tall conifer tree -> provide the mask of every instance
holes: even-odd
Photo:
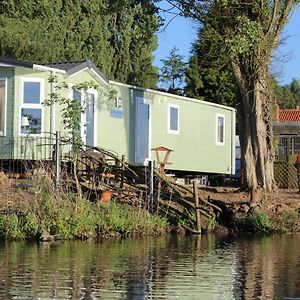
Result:
[[[158,20],[155,7],[147,0],[136,1],[130,0],[46,0],[35,1],[31,0],[3,0],[0,4],[0,55],[40,63],[64,61],[73,61],[90,59],[111,79],[133,84],[154,87],[157,80],[157,70],[152,65],[153,57],[152,52],[158,46],[155,34],[158,28]]]
[[[185,92],[187,96],[202,99],[208,101],[231,106],[235,106],[236,100],[236,93],[237,93],[232,71],[230,67],[230,63],[224,49],[220,44],[216,43],[208,29],[201,27],[198,33],[198,40],[192,45],[192,55],[190,58],[186,72],[186,83]]]

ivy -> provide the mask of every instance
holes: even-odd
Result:
[[[225,42],[229,47],[232,52],[236,54],[244,54],[253,52],[254,49],[258,47],[261,42],[263,38],[263,31],[261,25],[255,21],[251,21],[248,17],[244,16],[238,16],[236,19],[236,23],[235,34],[225,38]]]

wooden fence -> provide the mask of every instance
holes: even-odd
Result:
[[[274,171],[275,179],[276,183],[279,188],[298,188],[297,171],[297,170],[293,163],[289,162],[285,162],[281,161],[282,162],[275,162],[274,165]]]

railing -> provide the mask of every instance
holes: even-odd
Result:
[[[59,143],[60,155],[60,161],[68,161],[70,158],[71,142],[64,139],[57,140],[55,134],[42,137],[38,137],[30,135],[19,137],[0,137],[0,171],[11,172],[17,172],[24,173],[26,169],[30,169],[34,165],[38,165],[45,164],[49,166],[55,164],[56,155],[55,154],[56,144]]]
[[[38,137],[27,136],[23,137],[0,137],[0,159],[4,159],[31,160],[52,160],[52,152],[55,139],[48,137]]]

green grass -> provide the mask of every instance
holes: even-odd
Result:
[[[137,234],[154,233],[166,231],[169,225],[167,219],[152,215],[148,211],[119,203],[115,199],[108,205],[101,205],[97,203],[93,203],[86,199],[80,199],[73,193],[58,192],[52,189],[50,185],[44,183],[39,188],[31,192],[20,191],[20,201],[15,201],[8,198],[8,202],[15,204],[8,209],[3,210],[0,214],[0,238],[15,240],[32,239],[38,239],[45,230],[57,239],[84,239],[104,234],[115,233],[128,235],[131,234]]]
[[[274,231],[275,227],[273,223],[267,214],[263,212],[259,212],[253,214],[246,217],[241,220],[241,224],[244,229],[248,231],[255,232],[259,232],[257,231],[264,232],[270,232]]]

